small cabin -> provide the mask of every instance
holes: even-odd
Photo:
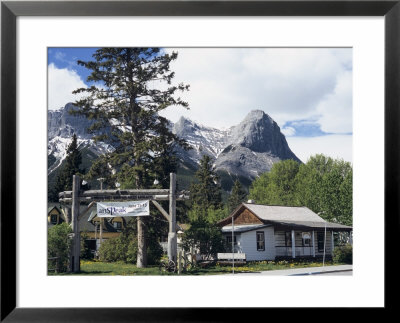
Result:
[[[227,244],[227,251],[231,251],[232,238],[234,253],[246,253],[246,261],[274,260],[278,258],[314,258],[326,255],[331,256],[336,245],[347,243],[352,243],[352,227],[326,221],[306,207],[273,206],[248,203],[242,203],[230,216],[218,222]]]
[[[100,247],[102,241],[112,238],[118,237],[126,226],[127,220],[123,217],[109,217],[111,218],[99,217],[97,215],[97,211],[94,206],[91,211],[85,213],[79,220],[79,229],[81,236],[85,241],[89,247],[91,251],[95,254]]]
[[[47,219],[48,227],[49,228],[55,225],[61,224],[61,223],[65,222],[65,218],[63,213],[61,210],[61,208],[54,204],[52,205],[49,204],[48,207]]]

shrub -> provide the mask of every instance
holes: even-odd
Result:
[[[346,244],[346,245],[338,247],[335,248],[333,254],[333,259],[334,263],[341,263],[352,264],[352,245],[350,244]]]
[[[57,268],[56,268],[58,272],[65,272],[68,270],[69,264],[70,249],[72,244],[72,240],[68,238],[68,234],[72,233],[71,227],[66,223],[61,223],[63,224],[55,225],[48,229],[48,258],[52,258],[57,257]],[[52,262],[48,262],[48,267],[53,268],[54,261],[50,261]]]
[[[125,240],[120,237],[105,240],[102,242],[99,251],[99,256],[102,261],[110,262],[121,261],[126,261],[126,255],[128,246]]]
[[[138,247],[137,242],[137,237],[132,235],[125,235],[121,234],[119,237],[110,239],[103,241],[99,250],[99,255],[101,260],[108,262],[112,262],[121,261],[128,263],[135,263],[137,260]],[[149,265],[157,264],[162,255],[162,249],[159,243],[150,238],[148,242],[147,253],[147,259]]]

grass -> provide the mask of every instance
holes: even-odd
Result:
[[[81,273],[65,273],[61,275],[83,275],[118,276],[154,275],[179,275],[176,273],[161,273],[158,266],[149,266],[146,268],[138,268],[133,264],[129,264],[122,262],[109,263],[98,261],[81,260]],[[322,266],[322,262],[316,261],[309,261],[305,260],[299,261],[289,261],[284,260],[280,261],[272,261],[250,262],[244,265],[235,266],[235,273],[256,272],[274,270],[315,267]],[[216,264],[206,268],[196,267],[186,272],[182,273],[182,275],[214,275],[232,273],[232,265],[227,265],[225,266]],[[324,263],[327,266],[335,265],[331,260]],[[52,272],[50,275],[54,275]]]

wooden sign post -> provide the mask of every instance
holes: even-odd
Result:
[[[72,214],[71,225],[73,229],[73,241],[71,263],[70,270],[73,272],[80,272],[80,235],[78,222],[80,217],[79,212],[80,202],[86,202],[95,203],[96,201],[113,200],[151,200],[163,216],[167,218],[169,223],[168,244],[168,258],[176,263],[177,259],[177,237],[176,214],[176,200],[184,200],[189,198],[187,192],[182,191],[177,196],[176,189],[176,173],[170,173],[170,189],[118,190],[91,190],[80,192],[80,178],[77,174],[73,176],[73,187],[72,191],[67,191],[59,193],[59,201],[65,204],[72,203]],[[164,210],[157,200],[169,200],[169,213]],[[145,249],[137,251],[141,255],[145,254]],[[91,205],[90,204],[83,214],[87,212]],[[146,247],[143,243],[138,246]],[[101,233],[99,238],[102,238]]]
[[[76,175],[73,175],[73,183],[72,206],[72,222],[73,234],[72,257],[72,272],[80,272],[80,235],[78,223],[80,203],[79,197],[80,183],[80,177]]]
[[[168,258],[176,263],[177,255],[177,244],[176,221],[176,173],[170,173],[170,179],[169,202],[169,218],[170,218],[169,222],[168,245]]]

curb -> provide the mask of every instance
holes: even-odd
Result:
[[[289,276],[303,276],[314,275],[330,273],[345,272],[351,271],[354,269],[343,269],[341,270],[336,270],[324,271],[314,272],[304,273],[288,275]]]

